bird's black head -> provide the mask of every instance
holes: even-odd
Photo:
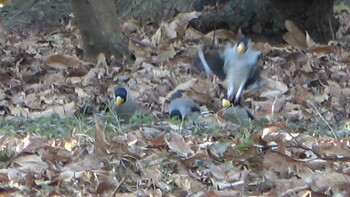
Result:
[[[115,101],[117,105],[118,106],[125,102],[126,102],[127,98],[127,90],[125,88],[121,87],[117,88],[114,91],[114,95],[116,100]]]
[[[180,120],[182,120],[182,115],[180,111],[176,109],[171,111],[170,112],[170,118],[174,118],[175,117],[179,119]]]
[[[236,44],[237,46],[237,48],[236,49],[238,54],[242,54],[246,52],[248,48],[248,40],[243,38],[241,39],[239,39]]]

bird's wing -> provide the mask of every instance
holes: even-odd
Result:
[[[232,107],[224,109],[222,114],[224,118],[225,118],[233,123],[238,125],[241,127],[248,127],[250,124],[251,116],[251,112],[243,106],[232,106]]]
[[[213,74],[217,76],[220,80],[225,80],[226,76],[224,70],[223,71],[224,61],[224,57],[220,55],[221,52],[206,53],[204,54],[202,49],[199,45],[197,48],[198,52],[198,55],[202,65],[207,74]]]
[[[195,113],[199,112],[199,114],[201,110],[198,106],[192,99],[188,98],[181,98],[178,103],[176,103],[181,112],[181,113],[185,115],[185,117],[189,117],[191,116]]]
[[[251,78],[256,76],[251,72],[257,72],[255,74],[259,74],[257,68],[257,63],[260,52],[256,51],[249,47],[245,54],[237,54],[235,48],[226,48],[224,52],[225,62],[224,68],[227,75],[228,90],[227,91],[227,97],[231,102],[235,97],[234,101],[238,101],[248,81],[252,81],[255,79]]]
[[[199,58],[205,71],[208,75],[212,73],[210,68],[207,62],[205,57],[204,56],[203,50],[201,46],[198,45],[197,48]]]
[[[194,112],[201,112],[201,109],[196,105],[195,105],[191,107],[191,111]]]
[[[252,64],[251,71],[249,76],[247,80],[245,88],[257,82],[259,87],[260,80],[260,76],[261,68],[258,63],[259,62],[259,58],[261,54],[261,52],[255,50],[250,46],[247,51],[247,56],[246,58],[251,61],[248,61],[247,64]]]

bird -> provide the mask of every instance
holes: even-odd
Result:
[[[185,120],[189,120],[193,123],[200,115],[204,115],[212,113],[211,111],[203,111],[193,100],[193,99],[186,97],[182,97],[182,93],[185,91],[180,89],[176,91],[170,96],[169,112],[170,118],[174,118],[175,117],[181,120],[181,127]]]
[[[199,106],[191,99],[189,98],[177,98],[173,100],[171,100],[169,107],[169,114],[171,118],[176,117],[180,120],[182,121],[186,119],[195,119],[201,114],[201,110]]]
[[[251,113],[245,106],[241,105],[233,106],[232,105],[230,106],[222,109],[222,116],[227,120],[237,125],[242,128],[246,128],[250,126],[252,120],[255,120],[255,117]]]
[[[258,62],[261,52],[253,49],[252,44],[250,40],[245,38],[241,38],[237,40],[234,46],[228,45],[222,50],[218,50],[211,53],[203,53],[203,49],[199,46],[197,48],[199,58],[204,69],[207,74],[213,74],[217,76],[220,80],[226,80],[227,84],[227,91],[222,99],[223,102],[228,102],[238,105],[241,101],[243,90],[255,83],[259,84],[260,80],[260,67],[258,64]]]
[[[112,103],[113,109],[121,123],[128,123],[131,117],[135,112],[137,107],[130,92],[127,88],[123,87],[116,87],[114,90],[113,94],[113,98],[114,98]]]

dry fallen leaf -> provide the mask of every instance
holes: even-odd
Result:
[[[306,36],[306,44],[307,48],[310,48],[315,46],[316,44],[314,40],[310,37],[307,31],[305,32]]]
[[[41,160],[40,156],[36,155],[28,154],[26,155],[20,156],[15,159],[12,161],[12,165],[18,165],[18,167],[17,168],[24,171],[31,171],[37,174],[39,174],[43,171],[47,169],[49,165],[45,162]]]
[[[188,145],[186,144],[184,139],[183,136],[175,132],[170,132],[169,137],[169,139],[166,138],[166,142],[171,150],[184,157],[187,158],[192,155],[194,154],[194,153]]]
[[[122,30],[125,35],[127,36],[131,36],[131,34],[136,33],[137,29],[138,31],[139,26],[137,21],[133,19],[131,19],[129,20],[124,22],[122,26]]]
[[[303,50],[307,49],[306,37],[304,33],[291,21],[290,20],[286,20],[285,22],[285,26],[288,31],[283,35],[283,39],[289,44],[294,47],[298,49]]]
[[[43,58],[43,64],[47,66],[56,69],[60,69],[75,68],[79,67],[85,64],[84,62],[76,57],[68,55],[60,54],[56,54],[58,55],[50,55]]]
[[[6,41],[5,30],[3,26],[1,20],[0,23],[0,45],[4,45]]]
[[[166,97],[167,99],[171,97],[171,95],[180,90],[181,91],[185,91],[190,90],[190,89],[193,85],[194,84],[195,84],[197,80],[196,78],[193,78],[176,86],[172,91],[168,93]]]
[[[96,127],[95,134],[95,151],[101,153],[107,153],[107,148],[109,147],[109,143],[106,141],[105,136],[105,127],[101,127],[101,125],[99,125],[99,121],[97,116],[95,115],[94,114],[95,126]]]
[[[162,23],[160,26],[161,26],[161,29],[166,33],[163,35],[167,36],[168,39],[174,39],[178,37],[178,33],[181,32],[183,32],[184,33],[189,21],[200,16],[201,12],[189,12],[187,13],[180,13],[175,17],[173,21],[169,23],[163,22]]]
[[[334,172],[332,173],[330,172],[326,173],[320,172],[316,172],[313,176],[306,180],[307,183],[312,190],[316,192],[320,192],[322,193],[330,189],[332,193],[336,192],[337,194],[337,191],[332,191],[332,188],[340,188],[345,189],[349,184],[350,186],[350,177],[346,175],[339,173]]]
[[[268,196],[319,195],[348,196],[349,156],[349,98],[350,94],[349,71],[350,54],[348,50],[350,15],[346,10],[336,15],[341,25],[336,34],[337,40],[330,40],[327,46],[315,43],[308,34],[289,21],[285,21],[288,33],[284,37],[289,44],[274,44],[252,38],[255,43],[253,47],[261,52],[262,86],[256,96],[249,96],[245,90],[244,102],[257,118],[252,127],[241,129],[229,122],[218,123],[215,116],[200,117],[195,125],[187,124],[177,134],[168,123],[168,115],[162,113],[161,108],[175,91],[184,90],[183,96],[192,98],[204,109],[216,111],[221,106],[220,95],[225,92],[225,84],[188,72],[197,53],[196,44],[217,45],[234,42],[236,35],[230,31],[220,29],[204,34],[188,25],[192,18],[198,17],[198,13],[180,13],[174,19],[158,24],[157,20],[145,19],[142,23],[132,20],[123,23],[123,31],[129,42],[129,49],[135,57],[135,61],[100,55],[96,65],[87,63],[76,57],[82,57],[82,39],[71,14],[63,19],[60,27],[33,33],[30,29],[20,30],[20,35],[15,32],[0,34],[0,102],[1,114],[0,157],[3,165],[0,171],[1,195],[12,196],[97,196],[127,196],[131,194],[139,196],[186,196],[190,195],[217,196]],[[148,109],[156,118],[152,121],[119,126],[105,109],[113,94],[113,88],[118,85],[128,86],[137,103]],[[72,117],[76,109],[88,102],[99,112],[99,125],[91,125],[91,117]],[[26,122],[22,124],[22,119],[34,119],[35,128]],[[61,119],[42,118],[58,113]],[[14,121],[16,125],[7,125],[7,120]],[[90,130],[96,131],[96,137],[91,137]],[[59,126],[58,122],[67,121],[67,125]],[[37,136],[28,136],[32,131]],[[137,116],[138,120],[145,117]]]

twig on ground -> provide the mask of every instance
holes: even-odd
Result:
[[[326,124],[332,132],[335,138],[338,140],[338,138],[334,130],[333,129],[321,114],[314,104],[308,100],[306,101],[313,106],[317,113]]]

